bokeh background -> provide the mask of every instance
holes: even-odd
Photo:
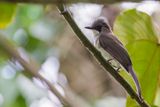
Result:
[[[81,107],[85,107],[84,105],[91,105],[86,107],[126,107],[126,102],[127,94],[123,88],[103,69],[95,59],[82,44],[76,36],[76,35],[60,13],[55,5],[18,4],[0,3],[0,13],[2,14],[0,17],[0,32],[4,34],[6,38],[10,40],[12,44],[8,44],[10,45],[14,44],[19,52],[26,61],[30,57],[36,61],[33,65],[34,66],[40,65],[39,73],[43,75],[47,79],[64,95],[67,94],[77,104],[81,103]],[[145,35],[156,36],[157,45],[160,31],[160,3],[153,1],[145,1],[136,3],[128,2],[101,5],[95,4],[83,4],[85,3],[70,4],[66,5],[66,8],[70,13],[80,28],[91,42],[94,44],[95,40],[94,33],[84,28],[86,26],[91,25],[94,20],[100,16],[106,17],[111,26],[114,31],[126,46],[131,56],[133,51],[129,48],[132,46],[126,44],[131,41],[131,39],[120,35],[125,35],[124,31],[128,32],[132,35],[139,35],[137,34]],[[61,107],[63,106],[58,99],[48,88],[45,83],[41,82],[38,78],[35,78],[28,74],[17,60],[7,55],[1,48],[0,53],[0,107]],[[159,70],[157,67],[160,66],[159,53],[157,53],[156,60],[147,60],[151,65],[156,64],[156,67],[147,68],[156,73],[152,74],[146,74],[152,76],[145,79],[152,80],[157,79],[151,84],[147,83],[148,87],[156,87],[151,92],[154,96],[149,104],[160,105],[160,93],[159,89],[160,83],[158,79],[159,77]],[[134,18],[140,22],[133,24],[130,17],[123,19],[123,15],[122,12],[130,9],[134,9],[139,12],[143,12],[149,19],[141,19],[141,13],[137,13],[139,17],[136,16],[136,12],[131,12],[131,16],[135,16]],[[137,59],[133,55],[132,59],[135,64],[136,71],[143,70],[143,66],[147,67],[150,65],[145,65],[142,60],[136,63]],[[146,48],[142,47],[146,55],[145,58],[150,57],[149,50],[152,52],[153,47],[146,44]],[[134,50],[142,57],[145,54],[138,53],[139,49],[135,49],[138,46],[134,46]],[[134,27],[137,28],[136,33],[130,29]],[[125,23],[128,28],[126,31],[125,29],[122,23]],[[147,86],[143,84],[142,88],[147,90]],[[148,24],[143,26],[143,21]],[[127,80],[127,75],[122,73]],[[137,73],[140,78],[142,73]],[[138,38],[144,39],[142,35]],[[130,78],[128,81],[133,84]],[[149,18],[152,18],[152,22],[150,22]],[[144,82],[142,78],[140,83]],[[126,23],[130,23],[128,27]],[[151,33],[152,29],[155,33]],[[151,27],[154,26],[154,31]],[[151,28],[151,31],[147,29]],[[151,41],[152,37],[150,37]]]

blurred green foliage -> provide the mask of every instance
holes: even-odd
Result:
[[[152,105],[154,104],[155,100],[155,96],[157,92],[158,84],[157,86],[160,70],[159,72],[160,60],[160,46],[158,40],[158,36],[155,31],[152,21],[150,16],[143,12],[138,11],[135,9],[131,9],[133,10],[128,10],[119,15],[114,25],[114,31],[115,33],[125,45],[131,57],[133,64],[133,66],[138,77],[141,85],[142,91],[142,95],[147,102]],[[127,107],[137,107],[137,103],[132,99],[128,96],[127,103]],[[129,82],[133,84],[131,85],[134,86],[133,80],[132,83],[130,78],[125,74],[123,72],[124,77],[128,79]]]
[[[26,99],[22,96],[21,95],[17,96],[17,97],[14,102],[9,105],[8,107],[11,107],[12,104],[12,107],[27,107],[25,100]],[[7,107],[7,106],[6,105],[6,107]]]
[[[5,28],[8,26],[8,23],[9,25],[14,17],[14,15],[16,8],[16,4],[1,3],[0,3],[0,14],[1,12],[0,21],[0,29]]]
[[[0,21],[0,29],[3,29],[3,33],[5,33],[10,42],[17,46],[18,50],[23,51],[24,51],[37,61],[39,64],[43,64],[43,63],[50,54],[57,55],[57,51],[54,46],[54,38],[55,38],[60,34],[64,28],[64,22],[59,19],[58,18],[58,17],[53,18],[49,18],[52,16],[48,16],[47,12],[51,12],[49,11],[51,10],[47,10],[47,6],[31,4],[18,4],[0,3],[0,14],[1,12]],[[38,105],[48,93],[44,93],[42,89],[40,88],[36,88],[36,86],[32,83],[30,79],[26,78],[25,78],[20,75],[23,70],[22,66],[17,63],[16,61],[13,65],[13,63],[9,61],[9,59],[13,60],[15,60],[10,57],[9,58],[0,46],[0,102],[0,107],[29,107],[33,104],[37,104],[38,107]],[[53,11],[54,11],[54,9],[50,9]],[[61,27],[61,32],[59,30]],[[23,81],[23,83],[19,82]],[[58,14],[57,10],[56,11]],[[28,81],[27,83],[25,82]]]

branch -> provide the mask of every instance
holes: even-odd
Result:
[[[90,42],[85,36],[79,28],[72,17],[69,13],[69,12],[64,9],[63,4],[58,4],[57,6],[60,12],[61,12],[65,19],[71,27],[75,33],[76,35],[82,43],[89,51],[90,53],[94,55],[94,56],[104,69],[110,73],[114,78],[115,79],[120,83],[122,87],[126,90],[131,97],[136,100],[137,103],[142,107],[150,107],[145,101],[141,101],[136,93],[133,89],[128,83],[127,81],[123,79],[123,77],[119,74],[115,70],[104,58],[101,54]]]
[[[12,45],[10,41],[6,39],[4,35],[0,33],[0,46],[5,52],[6,53],[11,57],[19,61],[20,64],[24,67],[27,72],[29,72],[32,76],[36,77],[45,82],[51,91],[59,98],[62,103],[62,104],[67,105],[71,105],[58,91],[52,84],[53,83],[51,83],[41,75],[38,73],[39,69],[39,67],[34,65],[37,65],[32,63],[32,64],[30,63],[34,61],[33,60],[31,61],[32,60],[28,61],[24,60],[19,53],[14,45],[13,44]]]
[[[15,59],[23,66],[27,73],[28,72],[32,77],[36,77],[38,78],[45,83],[46,83],[46,84],[52,93],[56,95],[63,105],[67,107],[91,107],[90,105],[79,96],[78,96],[67,86],[63,87],[65,94],[65,96],[62,96],[59,92],[54,86],[51,82],[46,79],[41,75],[38,72],[40,67],[38,66],[37,61],[36,63],[33,59],[29,58],[29,62],[27,58],[27,61],[22,58],[20,54],[17,50],[17,47],[12,44],[9,40],[4,37],[6,36],[1,33],[0,34],[0,49],[1,49],[10,57]]]
[[[126,1],[129,2],[127,1],[135,2],[139,2],[144,0],[64,0],[62,1],[64,2],[59,2],[63,0],[1,0],[0,1],[0,2],[4,2],[17,3],[33,3],[48,4],[52,4],[67,3],[95,3],[99,4],[110,3],[121,2]]]

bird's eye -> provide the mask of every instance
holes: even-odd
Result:
[[[96,29],[100,29],[102,27],[98,25],[97,24]]]

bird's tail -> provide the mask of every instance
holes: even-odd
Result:
[[[132,67],[133,66],[129,66],[128,68],[129,72],[131,75],[135,83],[138,94],[139,98],[142,99],[141,92],[141,90],[139,82],[135,73]]]

